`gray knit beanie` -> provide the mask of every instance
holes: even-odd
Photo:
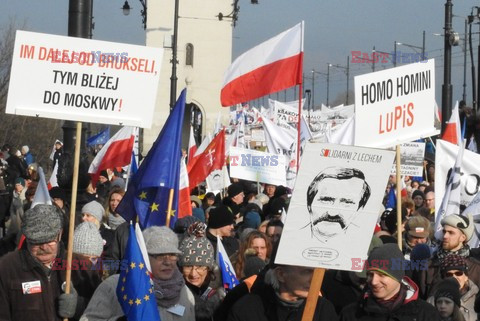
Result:
[[[98,221],[98,222],[102,222],[103,217],[105,213],[105,211],[103,207],[99,202],[95,201],[91,201],[83,206],[81,212],[83,214],[89,214],[95,217]]]
[[[46,243],[55,240],[62,229],[62,224],[63,224],[61,211],[57,207],[52,205],[39,204],[36,206],[26,211],[22,224],[22,232],[29,243],[36,244]]]
[[[368,257],[368,262],[367,271],[376,271],[388,276],[400,282],[404,278],[405,274],[403,267],[403,263],[404,257],[397,244],[391,243],[387,243],[373,249],[372,250]]]
[[[206,225],[201,222],[195,222],[188,228],[187,235],[180,244],[180,249],[182,252],[179,262],[178,261],[179,266],[206,266],[213,269],[214,265],[214,250],[212,245],[208,239],[205,236]]]
[[[178,248],[178,238],[176,234],[169,228],[165,226],[153,226],[144,230],[143,233],[147,251],[150,254],[181,254],[181,252]]]
[[[100,257],[103,251],[104,242],[97,227],[94,223],[90,222],[83,222],[77,226],[74,232],[73,253]]]

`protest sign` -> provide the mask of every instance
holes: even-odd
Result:
[[[163,53],[163,49],[78,38],[21,31],[17,30],[11,73],[6,112],[12,114],[97,123],[134,126],[151,128]]]
[[[419,138],[435,135],[438,131],[434,128],[435,100],[435,69],[434,60],[430,59],[426,62],[415,63],[399,67],[363,75],[355,77],[355,110],[356,116],[355,145],[371,147],[390,147],[401,143],[413,141]]]
[[[459,146],[455,145],[443,140],[437,139],[435,160],[440,160],[435,163],[435,208],[438,210],[444,196],[445,192],[448,173],[455,163],[459,150]],[[460,173],[460,204],[466,206],[470,204],[475,196],[480,191],[480,171],[478,165],[480,162],[480,155],[468,150],[464,150]]]
[[[254,150],[246,149],[235,147],[230,147],[230,176],[233,177],[253,181],[258,181],[262,183],[266,183],[276,185],[286,185],[286,178],[285,163],[286,157],[282,155],[267,153]]]
[[[405,143],[400,145],[401,157],[401,176],[423,176],[423,167],[425,148],[425,143],[417,142],[412,142],[410,143]],[[391,170],[392,175],[396,174],[396,160],[395,160]]]
[[[395,152],[391,151],[342,145],[307,143],[290,204],[275,263],[357,271],[363,269],[361,264],[366,257],[371,238],[379,213]]]

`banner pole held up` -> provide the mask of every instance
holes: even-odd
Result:
[[[399,249],[402,250],[402,218],[401,195],[402,186],[401,169],[401,160],[400,145],[396,145],[396,183],[397,181],[396,188],[397,200],[396,204],[397,216],[397,241]]]
[[[67,250],[67,261],[66,280],[65,293],[70,293],[71,283],[71,270],[73,250],[73,241],[75,220],[76,204],[77,199],[78,181],[79,170],[80,154],[81,138],[82,122],[77,122],[76,133],[75,149],[74,156],[74,163],[72,185],[71,206],[70,211],[69,234]]]
[[[321,268],[315,268],[311,282],[309,292],[307,298],[306,304],[304,309],[301,321],[313,321],[314,314],[317,304],[319,295],[325,272],[325,269]]]
[[[171,215],[172,206],[174,194],[174,188],[170,189],[168,204],[167,211],[166,226],[169,227],[170,227],[170,223]]]

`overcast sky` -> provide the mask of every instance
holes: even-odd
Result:
[[[434,35],[443,33],[445,1],[435,0],[404,0],[400,1],[382,0],[359,1],[351,0],[258,0],[259,4],[254,5],[248,0],[239,0],[240,12],[234,33],[233,58],[250,48],[304,20],[305,24],[305,55],[304,72],[310,78],[312,69],[321,72],[315,78],[315,104],[326,103],[326,83],[327,63],[346,66],[347,58],[353,50],[371,54],[374,45],[378,51],[393,52],[394,41],[422,47],[422,31],[426,31],[426,54],[428,58],[435,58],[436,68],[436,95],[438,104],[441,105],[441,87],[443,80],[443,37]],[[20,24],[25,22],[28,30],[56,34],[67,34],[68,0],[4,0],[0,17],[0,27],[4,28],[10,19],[15,19]],[[140,44],[145,44],[145,34],[141,24],[140,5],[136,0],[129,1],[133,9],[129,17],[124,17],[120,8],[124,1],[98,0],[94,2],[94,39]],[[463,88],[463,54],[462,47],[454,47],[452,55],[452,77],[454,102],[462,98]],[[453,17],[453,28],[463,36],[464,26],[464,17],[470,14],[472,8],[478,1],[454,1],[453,11],[458,17]],[[344,69],[330,67],[330,103],[339,93],[346,91],[346,77]],[[353,76],[371,72],[371,63],[351,63],[350,89],[353,89]],[[472,102],[470,60],[468,55],[467,74],[467,101]],[[477,58],[479,24],[474,24],[473,31],[474,60]],[[400,45],[397,51],[414,53],[415,49]],[[391,68],[393,64],[389,63],[376,65],[376,69]],[[311,79],[306,79],[305,89],[312,89]],[[293,89],[287,93],[287,100],[293,99]],[[283,92],[278,98],[284,99]],[[478,61],[474,65],[478,69]]]

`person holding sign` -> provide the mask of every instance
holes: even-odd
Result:
[[[404,259],[402,253],[396,244],[389,243],[373,249],[365,263],[367,271],[367,286],[359,301],[345,307],[342,311],[340,317],[340,321],[359,320],[404,320],[427,321],[440,320],[440,316],[434,307],[428,303],[418,298],[418,287],[412,280],[405,276],[405,272],[402,265]]]
[[[65,271],[54,268],[54,263],[59,259],[64,259],[63,245],[61,241],[62,229],[62,214],[56,206],[40,204],[26,212],[22,224],[22,232],[25,237],[26,241],[20,250],[11,252],[0,259],[0,320],[33,320],[50,321],[73,317],[75,312],[78,296],[73,286],[69,294],[64,293],[62,284],[65,280]]]
[[[365,206],[370,196],[370,185],[365,181],[365,177],[363,172],[355,168],[327,167],[315,177],[309,186],[307,192],[307,207],[311,217],[311,225],[312,236],[323,242],[328,242],[329,239],[343,233],[347,233],[348,228],[353,222],[357,215],[357,211]]]
[[[235,303],[230,311],[227,321],[276,321],[301,320],[312,278],[314,269],[309,267],[282,265],[276,265],[266,272],[264,286],[253,286],[250,294],[245,295]],[[322,297],[319,297],[312,320],[316,321],[325,320],[333,321],[337,320],[337,315],[331,302]]]

